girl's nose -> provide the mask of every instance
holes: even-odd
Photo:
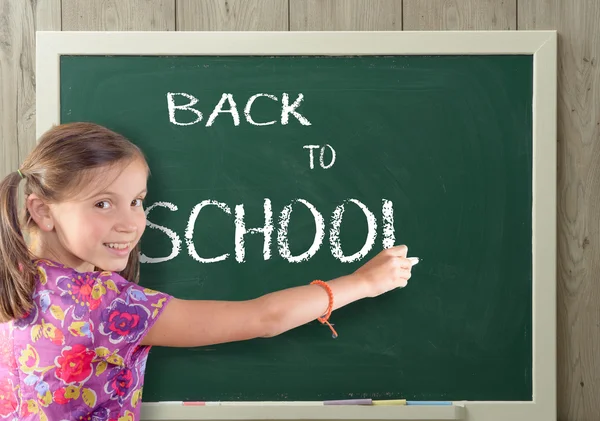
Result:
[[[135,224],[131,223],[120,223],[116,225],[116,230],[120,232],[134,232],[137,230],[137,226]]]
[[[137,227],[136,220],[133,215],[123,215],[115,225],[115,229],[120,232],[133,232],[137,231]]]

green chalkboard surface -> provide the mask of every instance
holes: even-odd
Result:
[[[315,321],[274,338],[190,349],[153,348],[149,357],[143,401],[218,400],[315,400],[365,397],[458,400],[532,400],[532,56],[178,56],[65,56],[61,57],[60,121],[94,121],[122,133],[143,148],[152,170],[147,201],[149,225],[142,240],[142,285],[188,299],[246,300],[271,291],[348,274],[392,243],[409,245],[409,255],[421,257],[407,288],[377,298],[362,300],[332,314],[339,338],[333,339],[328,328]]]

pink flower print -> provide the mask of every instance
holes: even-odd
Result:
[[[65,396],[66,392],[66,388],[63,387],[54,391],[53,395],[53,399],[55,403],[62,405],[66,404],[73,398],[68,398]]]
[[[74,305],[73,317],[78,320],[82,319],[84,315],[89,314],[89,311],[97,309],[101,302],[102,293],[98,293],[99,288],[97,284],[97,280],[88,274],[74,276],[70,277],[63,276],[58,278],[57,283],[58,288],[64,292],[61,295],[63,304]]]
[[[68,384],[77,382],[82,383],[86,381],[92,374],[92,361],[96,355],[94,351],[87,349],[84,345],[76,344],[72,347],[68,346],[61,351],[61,356],[56,357],[55,363],[57,367],[55,374],[57,378]]]
[[[149,312],[146,308],[140,305],[133,304],[129,304],[119,298],[114,300],[111,305],[102,311],[101,318],[100,332],[105,335],[108,335],[111,342],[116,344],[120,342],[124,339],[130,343],[137,341],[141,335],[146,329],[148,324]]]
[[[110,375],[108,383],[105,386],[105,391],[110,395],[112,399],[115,399],[122,403],[130,394],[132,390],[136,385],[137,381],[137,377],[133,371],[127,368],[117,368],[113,369]]]

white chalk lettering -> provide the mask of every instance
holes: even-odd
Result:
[[[233,119],[234,125],[237,126],[240,124],[240,119],[236,104],[234,100],[232,95],[228,93],[223,93],[221,98],[219,102],[215,107],[208,120],[205,127],[211,127],[219,113],[230,113]],[[230,109],[226,110],[223,110],[223,106],[226,100],[229,102]]]
[[[360,260],[366,256],[374,245],[377,233],[376,232],[377,225],[375,215],[362,203],[355,199],[349,199],[344,201],[344,203],[336,207],[332,215],[331,221],[330,238],[330,243],[332,256],[344,263],[351,263]],[[359,206],[365,215],[367,220],[368,228],[367,238],[361,250],[350,256],[345,256],[342,250],[340,238],[340,231],[342,219],[344,211],[344,207],[347,202],[351,202]]]
[[[167,92],[167,99],[169,118],[170,122],[176,125],[185,126],[189,125],[193,125],[201,121],[203,117],[202,113],[198,110],[192,107],[198,102],[198,99],[193,96],[186,93],[177,93]],[[185,110],[190,111],[196,114],[196,120],[189,122],[182,122],[178,121],[175,117],[175,110]],[[189,104],[179,105],[175,105],[174,96],[179,95],[184,97],[190,100]]]
[[[151,258],[146,256],[142,253],[140,253],[140,263],[158,263],[170,260],[176,257],[180,253],[181,247],[181,240],[177,233],[168,228],[152,223],[147,218],[146,225],[152,229],[157,229],[165,233],[171,241],[172,248],[170,253],[168,256],[164,257]],[[178,210],[177,206],[168,202],[157,202],[145,209],[146,219],[150,211],[156,207],[163,207],[168,209],[173,212]]]
[[[320,164],[323,169],[328,169],[332,167],[335,162],[336,156],[335,150],[330,145],[326,144],[325,146],[321,148],[320,153]],[[331,163],[326,166],[324,163],[324,157],[325,147],[328,147],[331,151],[332,156],[331,159]]]
[[[319,148],[319,145],[307,145],[303,146],[303,149],[309,149],[309,163],[310,169],[314,169],[314,156],[313,149],[315,149]]]
[[[254,228],[246,229],[244,218],[245,214],[244,207],[242,204],[235,206],[235,241],[236,261],[241,263],[245,261],[245,247],[244,238],[246,234],[263,233],[264,237],[263,250],[263,254],[264,260],[269,260],[271,256],[271,237],[273,229],[272,212],[271,201],[268,199],[264,199],[263,209],[264,211],[265,225],[261,228]]]
[[[199,123],[203,118],[202,112],[194,107],[199,101],[196,97],[187,93],[181,93],[167,92],[167,104],[169,117],[169,121],[173,124],[181,126],[187,126]],[[303,93],[299,93],[295,101],[291,104],[289,103],[290,99],[288,93],[283,93],[281,101],[281,111],[280,124],[287,125],[291,115],[299,121],[303,126],[312,126],[311,122],[297,110],[300,106],[304,99]],[[219,114],[226,113],[231,114],[234,125],[239,127],[240,123],[240,118],[236,103],[231,93],[223,93],[219,101],[213,109],[206,123],[206,127],[211,127]],[[244,110],[244,115],[248,123],[255,126],[264,126],[276,124],[278,120],[272,120],[264,122],[258,122],[253,119],[251,115],[251,109],[255,101],[262,96],[278,102],[277,96],[265,93],[259,93],[251,96],[246,103]],[[176,111],[189,111],[197,115],[194,121],[181,121],[176,118]],[[175,99],[178,95],[190,100],[187,104],[175,105]],[[229,109],[224,109],[226,101],[229,105]]]
[[[244,114],[248,123],[257,126],[263,126],[275,124],[277,120],[274,120],[262,123],[259,123],[253,120],[251,116],[251,108],[253,104],[256,99],[263,96],[275,101],[279,101],[277,97],[273,95],[263,93],[259,93],[252,96],[248,100],[244,110]]]
[[[278,243],[278,249],[281,257],[292,263],[297,263],[309,260],[316,254],[322,244],[325,233],[325,226],[323,217],[313,205],[305,200],[301,199],[294,199],[291,203],[285,206],[280,213],[278,235],[277,239]],[[310,248],[305,252],[297,256],[292,256],[289,245],[288,234],[288,229],[293,203],[302,203],[310,210],[314,218],[316,230],[314,239]]]
[[[326,225],[323,216],[313,204],[303,198],[296,198],[282,208],[278,219],[277,244],[279,255],[289,263],[299,263],[308,261],[318,253],[323,244],[326,231]],[[333,257],[343,263],[350,263],[364,259],[374,246],[377,235],[377,220],[374,214],[359,200],[351,198],[345,200],[335,208],[331,215],[329,231],[330,252]],[[263,248],[263,257],[265,261],[271,259],[271,246],[273,231],[273,212],[270,198],[265,198],[263,203],[264,227],[247,228],[245,221],[245,209],[243,204],[236,204],[234,214],[235,231],[234,236],[235,260],[239,263],[245,262],[246,256],[245,234],[260,234],[264,235]],[[359,251],[347,257],[343,252],[340,234],[345,207],[349,203],[353,203],[361,209],[367,221],[367,235],[364,244]],[[305,251],[297,255],[291,255],[289,227],[294,205],[301,203],[311,212],[315,225],[315,233],[310,247]],[[229,215],[233,213],[227,204],[213,200],[203,200],[191,209],[184,236],[189,255],[196,261],[202,263],[213,263],[223,261],[230,257],[230,252],[214,257],[200,257],[194,245],[194,230],[203,207],[214,206]],[[157,229],[165,233],[171,241],[171,252],[166,257],[149,257],[140,253],[140,262],[145,263],[159,263],[173,259],[180,253],[182,241],[176,232],[168,228],[156,224],[147,220],[147,226],[152,229]],[[383,198],[381,211],[382,219],[382,245],[384,249],[392,247],[395,242],[394,213],[392,201]],[[146,216],[157,207],[164,207],[173,212],[179,210],[174,204],[166,202],[157,202],[146,208]]]
[[[212,200],[205,200],[194,206],[190,215],[185,233],[185,237],[189,255],[195,260],[202,263],[209,263],[218,262],[227,259],[229,255],[228,253],[212,258],[206,258],[200,257],[196,251],[193,241],[193,234],[196,221],[201,209],[206,206],[216,206],[228,214],[231,214],[231,210],[226,204]]]
[[[292,105],[289,105],[289,95],[285,92],[282,97],[281,125],[287,125],[289,121],[289,114],[292,114],[301,124],[306,126],[310,126],[311,124],[306,118],[296,111],[296,110],[300,105],[304,97],[302,93],[299,94],[297,98]]]
[[[393,247],[395,243],[394,213],[393,207],[393,203],[389,200],[383,199],[382,203],[383,235],[382,245],[384,249],[387,249]]]

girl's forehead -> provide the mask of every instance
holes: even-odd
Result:
[[[137,194],[146,187],[148,175],[148,169],[146,164],[138,158],[132,161],[91,169],[83,176],[73,192],[70,196],[74,200],[85,200],[95,196],[104,192],[110,192],[116,194],[129,194],[130,191],[136,191],[130,194]]]

